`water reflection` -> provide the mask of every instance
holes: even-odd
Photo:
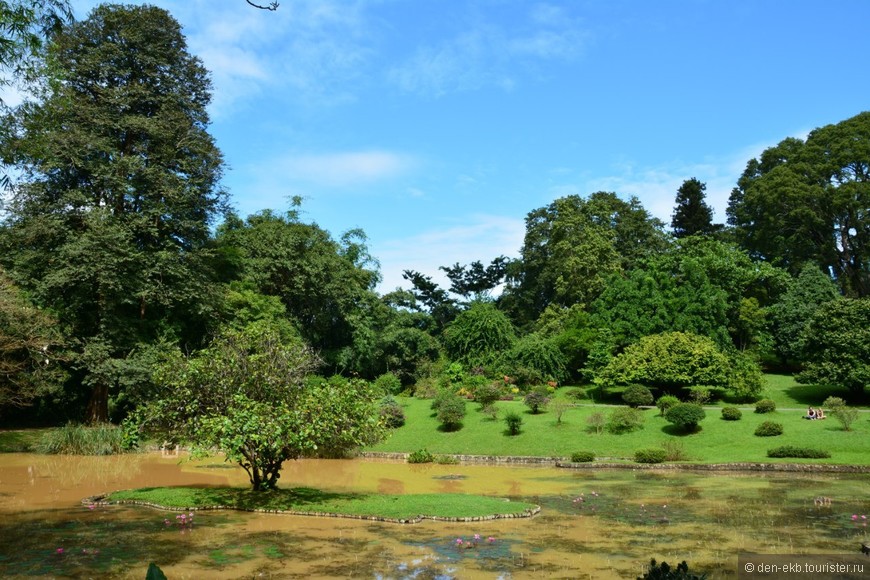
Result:
[[[124,506],[92,507],[79,503],[83,497],[116,489],[162,485],[248,485],[243,470],[216,460],[194,462],[151,455],[99,458],[14,455],[0,455],[0,577],[94,577],[141,578],[150,560],[158,563],[170,578],[321,577],[406,578],[636,577],[651,557],[672,562],[687,559],[692,570],[712,572],[713,577],[735,577],[737,552],[784,553],[850,553],[868,539],[867,524],[870,513],[866,476],[781,476],[607,471],[579,473],[548,468],[447,465],[412,466],[388,462],[307,460],[289,463],[280,480],[282,485],[318,487],[338,492],[355,491],[390,493],[458,492],[524,498],[542,504],[543,514],[530,520],[503,520],[466,524],[423,523],[407,526],[349,520],[225,512],[199,512],[193,524],[179,525],[173,513]]]

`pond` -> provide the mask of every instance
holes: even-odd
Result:
[[[856,554],[861,543],[869,540],[870,497],[867,475],[731,474],[630,470],[567,470],[545,467],[462,465],[417,465],[371,460],[306,460],[287,463],[279,483],[341,491],[378,491],[391,494],[441,492],[482,494],[521,499],[542,505],[542,513],[534,518],[467,523],[425,522],[407,525],[340,519],[230,512],[197,512],[192,523],[175,518],[179,514],[132,506],[93,507],[80,503],[83,497],[120,489],[165,485],[246,486],[248,481],[242,469],[216,459],[192,461],[149,454],[108,457],[82,457],[0,454],[0,577],[143,578],[149,562],[156,562],[170,578],[300,578],[325,577],[393,578],[636,578],[651,557],[674,564],[685,559],[693,572],[708,571],[713,578],[736,577],[738,552],[789,554]]]

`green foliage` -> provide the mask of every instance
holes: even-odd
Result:
[[[481,366],[485,367],[493,365],[503,353],[512,347],[516,339],[512,324],[505,314],[496,308],[495,304],[488,302],[474,302],[468,309],[459,314],[447,328],[444,334],[444,345],[451,360],[460,362],[469,367]]]
[[[48,313],[30,303],[0,267],[0,378],[0,413],[4,408],[29,406],[37,398],[51,396],[59,392],[66,377],[63,365],[65,357],[65,340],[59,329],[57,320]]]
[[[768,399],[762,399],[757,401],[755,405],[755,413],[762,414],[770,413],[776,411],[776,404],[774,400]]]
[[[406,420],[404,412],[398,402],[391,396],[387,396],[382,399],[380,404],[379,415],[382,422],[387,428],[392,429],[398,428],[404,425]]]
[[[758,362],[748,353],[741,351],[732,352],[729,358],[731,368],[731,372],[728,391],[733,398],[742,401],[750,401],[756,398],[761,392],[763,388],[763,376]]]
[[[523,417],[515,411],[511,411],[505,414],[504,420],[506,424],[508,434],[512,436],[519,435],[521,431],[523,422]]]
[[[639,383],[651,388],[673,390],[699,384],[726,387],[731,386],[733,371],[729,360],[710,338],[681,332],[668,332],[642,338],[638,343],[630,346],[621,354],[613,358],[594,381],[605,388],[620,385]]]
[[[681,402],[679,398],[675,396],[671,395],[661,395],[656,402],[656,406],[660,411],[660,415],[664,416],[668,409]]]
[[[564,396],[569,399],[575,401],[580,401],[587,400],[589,396],[585,388],[577,387],[572,387],[574,388],[569,388],[564,391]]]
[[[504,393],[504,388],[500,382],[487,381],[479,385],[478,385],[471,391],[475,402],[479,403],[481,409],[485,408],[492,405],[502,397]]]
[[[828,451],[814,448],[793,446],[788,445],[769,449],[766,455],[771,458],[830,458],[832,454]]]
[[[591,414],[586,418],[587,428],[588,431],[600,434],[604,431],[607,423],[607,419],[603,412],[597,411]]]
[[[435,458],[433,454],[428,451],[424,448],[413,452],[409,454],[407,461],[412,464],[430,463],[434,461]]]
[[[636,408],[642,406],[647,406],[652,404],[654,400],[652,392],[645,386],[638,384],[630,384],[624,391],[622,395],[622,400],[631,407]]]
[[[722,419],[728,421],[739,421],[742,417],[742,412],[736,407],[731,406],[727,406],[722,408],[721,413]]]
[[[704,419],[706,415],[704,410],[700,405],[692,403],[680,403],[669,408],[665,414],[665,419],[676,426],[688,431],[696,429],[699,423]]]
[[[530,410],[534,414],[538,414],[546,406],[549,401],[549,398],[544,390],[539,388],[531,391],[526,394],[523,399],[524,403]]]
[[[555,340],[545,338],[537,333],[531,333],[518,340],[502,359],[503,374],[511,376],[533,372],[540,382],[544,380],[561,381],[567,376],[566,367],[566,361]],[[519,369],[523,370],[519,373],[515,372]],[[533,382],[518,384],[534,384]]]
[[[462,428],[462,421],[466,414],[466,404],[465,400],[454,394],[444,397],[438,406],[437,411],[437,417],[445,431],[454,431]]]
[[[686,562],[682,561],[676,568],[673,568],[665,562],[658,564],[655,559],[652,559],[647,571],[644,575],[636,580],[706,580],[707,574],[698,575],[690,573]]]
[[[801,269],[797,277],[790,280],[786,290],[778,302],[770,306],[770,318],[775,350],[781,359],[795,364],[803,359],[805,344],[808,337],[807,327],[820,307],[841,297],[838,288],[831,278],[814,263],[807,262]]]
[[[577,463],[592,462],[595,460],[595,456],[594,452],[590,451],[576,451],[571,454],[571,462]]]
[[[570,401],[560,398],[551,398],[547,406],[548,409],[556,416],[557,424],[561,424],[562,417],[566,411],[574,406]]]
[[[661,463],[666,461],[667,455],[666,451],[661,448],[648,448],[635,451],[634,458],[635,462],[639,463],[654,464]]]
[[[0,70],[4,74],[0,79],[0,86],[4,87],[18,83],[26,83],[33,74],[33,69],[37,68],[44,42],[63,27],[74,20],[69,0],[5,0],[0,3],[0,24],[2,24],[2,42],[0,42]],[[9,183],[0,183],[3,187]]]
[[[643,428],[644,417],[641,411],[637,409],[626,407],[619,407],[612,410],[607,417],[605,426],[608,431],[613,434],[622,434],[632,432]]]
[[[393,373],[388,373],[381,374],[374,382],[374,386],[386,394],[397,395],[402,391],[402,384],[399,378]]]
[[[58,30],[48,48],[49,76],[41,101],[25,103],[15,111],[0,142],[4,161],[15,166],[22,177],[4,208],[7,227],[0,242],[0,258],[14,280],[40,304],[56,313],[61,325],[77,339],[73,363],[81,373],[70,387],[90,390],[87,420],[107,421],[110,392],[135,381],[141,370],[127,360],[131,352],[168,336],[196,347],[212,318],[218,298],[211,261],[210,226],[225,207],[226,194],[219,184],[223,167],[222,157],[207,129],[211,82],[199,59],[189,54],[180,26],[165,10],[152,6],[114,5],[98,5],[86,19]]]
[[[44,435],[37,445],[37,452],[45,454],[88,455],[112,455],[122,453],[124,449],[124,435],[122,430],[110,424],[100,424],[93,426],[86,426],[75,423],[68,423],[64,426],[50,431]]]
[[[613,193],[597,192],[585,199],[576,195],[559,198],[547,206],[529,212],[526,218],[526,229],[521,259],[508,277],[513,280],[501,298],[518,321],[531,323],[551,304],[569,307],[577,303],[590,304],[601,291],[610,275],[631,267],[666,245],[662,222],[651,217],[636,198],[624,202]]]
[[[868,159],[867,136],[870,129],[870,112],[863,112],[835,125],[828,125],[811,131],[805,141],[791,137],[764,151],[758,159],[752,159],[732,192],[727,212],[735,239],[754,256],[762,256],[771,263],[796,272],[808,261],[814,262],[820,269],[831,272],[846,296],[858,297],[870,295],[870,254],[854,249],[870,247],[866,196],[864,192]]]
[[[783,425],[780,423],[772,421],[765,421],[759,424],[754,433],[756,436],[763,437],[780,436],[783,432]]]
[[[313,454],[338,456],[356,447],[377,442],[385,435],[378,413],[380,394],[368,382],[352,379],[339,387],[330,382],[306,383],[302,380],[316,366],[316,360],[308,348],[298,343],[284,344],[276,333],[255,329],[239,333],[227,333],[215,339],[209,348],[189,356],[176,355],[159,369],[157,380],[162,389],[158,399],[143,408],[146,427],[164,439],[189,442],[203,450],[219,450],[246,470],[254,490],[275,489],[283,461]]]
[[[795,377],[800,383],[820,383],[845,387],[857,396],[862,394],[865,388],[870,382],[870,297],[861,299],[845,299],[828,302],[819,308],[806,330],[804,370]]]
[[[705,201],[705,195],[706,185],[694,177],[684,181],[678,190],[675,201],[675,206],[672,216],[671,227],[676,238],[682,238],[695,235],[711,235],[715,230],[712,220],[713,214],[712,209]]]
[[[668,439],[662,443],[661,447],[665,453],[665,461],[684,461],[688,458],[684,447],[682,441],[672,439]]]
[[[858,417],[858,410],[847,406],[846,402],[842,398],[830,396],[823,402],[823,407],[829,409],[829,414],[838,420],[846,431],[850,431],[852,425]]]

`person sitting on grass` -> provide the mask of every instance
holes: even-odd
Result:
[[[824,413],[823,409],[819,408],[816,412],[816,419],[825,419],[826,417]]]
[[[817,418],[817,414],[814,408],[810,406],[808,409],[807,414],[805,417],[806,419],[813,420]]]

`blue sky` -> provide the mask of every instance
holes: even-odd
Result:
[[[683,180],[694,176],[707,184],[708,201],[722,222],[728,195],[748,160],[788,136],[804,137],[810,129],[845,119],[870,108],[870,76],[866,72],[868,0],[656,0],[588,0],[539,2],[512,0],[282,0],[276,13],[252,9],[242,0],[152,0],[181,21],[191,50],[213,73],[212,131],[229,165],[224,182],[240,215],[266,209],[287,210],[290,196],[303,196],[304,217],[338,235],[356,226],[368,233],[371,251],[381,262],[383,292],[404,284],[402,269],[415,269],[442,280],[437,266],[519,255],[526,213],[564,195],[614,191],[624,199],[635,194],[652,214],[669,223],[676,191]],[[84,18],[96,1],[72,0],[78,18]]]

